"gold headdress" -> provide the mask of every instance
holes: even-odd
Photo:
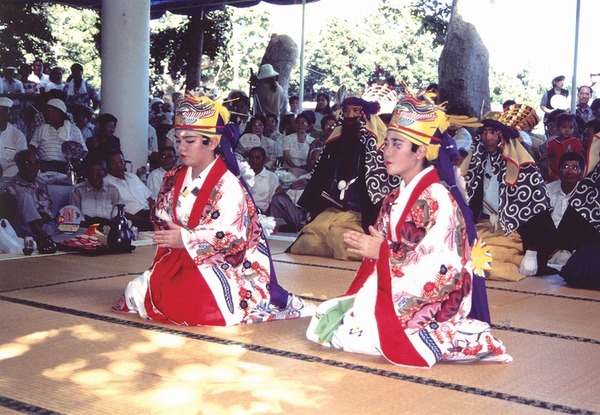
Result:
[[[473,127],[481,126],[476,119],[467,116],[455,115],[449,115],[445,113],[445,104],[437,105],[433,103],[432,96],[424,95],[419,99],[413,95],[408,95],[400,98],[394,110],[389,124],[388,125],[388,130],[396,131],[415,144],[427,146],[427,160],[433,160],[437,157],[442,137],[446,131],[450,123],[459,126]]]
[[[223,106],[221,102],[214,100],[208,96],[203,94],[197,95],[188,91],[185,96],[175,98],[175,107],[174,128],[179,129],[188,129],[200,132],[202,134],[211,137],[220,137],[223,127],[229,120],[229,111]]]
[[[502,123],[508,126],[513,127],[520,131],[529,131],[538,124],[540,119],[532,107],[524,104],[511,104],[504,112],[500,113],[498,120]]]

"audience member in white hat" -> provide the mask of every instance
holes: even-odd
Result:
[[[18,169],[14,157],[19,151],[27,149],[27,144],[25,136],[19,129],[9,122],[10,116],[10,109],[13,104],[11,99],[4,97],[0,97],[0,166],[2,171],[0,176],[16,176]]]
[[[62,100],[54,98],[49,100],[44,109],[44,115],[45,123],[36,129],[28,146],[37,151],[40,158],[40,168],[42,172],[51,171],[66,172],[67,166],[67,161],[62,152],[62,144],[66,141],[74,141],[80,143],[87,153],[87,148],[79,128],[69,120],[65,103]]]
[[[283,89],[278,82],[278,77],[279,73],[274,70],[272,64],[265,64],[260,67],[259,72],[257,76],[258,82],[255,92],[254,99],[254,114],[265,114],[269,113],[277,115],[280,119],[286,113],[287,103]]]

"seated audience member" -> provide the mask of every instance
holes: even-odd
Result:
[[[150,191],[139,178],[138,176],[125,170],[125,160],[122,151],[113,150],[107,156],[106,163],[108,174],[105,178],[105,183],[112,185],[118,189],[119,193],[119,204],[125,204],[124,208],[125,216],[141,231],[152,231],[153,227],[150,221],[150,210],[153,204]]]
[[[547,184],[547,188],[550,198],[550,203],[553,209],[551,216],[556,227],[558,227],[561,220],[569,204],[569,200],[582,177],[585,169],[585,162],[584,157],[581,153],[567,152],[560,156],[558,172],[558,180]]]
[[[293,95],[288,98],[289,110],[288,114],[294,115],[294,119],[300,112],[300,105],[299,98],[297,95]]]
[[[332,114],[332,110],[330,104],[330,99],[329,94],[325,93],[318,93],[316,100],[316,104],[314,112],[315,116],[315,120],[314,124],[316,136],[314,137],[320,137],[323,131],[321,122],[324,116]]]
[[[119,202],[119,192],[114,186],[104,183],[104,177],[106,176],[105,161],[99,158],[89,156],[84,160],[83,169],[85,174],[86,180],[74,186],[70,195],[70,203],[80,209],[84,219],[80,226],[88,227],[93,224],[110,225],[112,218],[117,214],[117,210],[116,206]]]
[[[161,98],[155,97],[151,99],[149,106],[149,124],[153,126],[153,128],[157,129],[160,123],[161,119],[162,109],[162,104],[165,102]]]
[[[546,152],[548,159],[548,164],[550,168],[549,175],[550,181],[558,179],[558,168],[560,157],[566,152],[572,152],[583,153],[583,146],[580,139],[573,134],[576,129],[574,117],[569,114],[562,114],[557,117],[556,123],[558,131],[558,135],[548,139],[547,143]]]
[[[589,149],[587,169],[587,175],[578,183],[569,200],[569,204],[558,227],[556,240],[560,242],[559,249],[567,250],[573,252],[561,269],[560,274],[570,287],[600,290],[600,279],[597,274],[600,267],[600,165],[599,161],[600,153],[599,149],[600,145],[600,129],[596,129]]]
[[[87,153],[87,148],[78,127],[70,121],[65,104],[59,99],[53,98],[48,101],[43,112],[45,123],[36,129],[28,146],[37,151],[40,158],[40,169],[42,172],[53,171],[65,173],[67,169],[67,161],[62,152],[62,143],[66,141],[75,141],[82,145],[82,146]]]
[[[74,108],[78,105],[82,105],[89,106],[96,110],[100,105],[100,99],[99,95],[93,86],[88,81],[83,78],[83,66],[78,63],[71,64],[71,74],[65,86],[66,98],[66,103],[68,108]]]
[[[280,187],[272,197],[269,215],[274,217],[280,231],[287,231],[298,232],[302,227],[306,219],[306,214],[304,209],[300,206],[297,203],[305,188],[310,178],[320,156],[323,150],[322,148],[315,148],[310,151],[307,164],[308,173],[299,177],[291,183],[289,189],[284,191],[284,189]]]
[[[159,193],[162,185],[163,178],[166,172],[170,170],[175,166],[177,158],[175,150],[171,145],[160,149],[159,154],[159,160],[160,166],[156,169],[152,170],[149,175],[147,181],[147,186],[150,190],[152,199],[155,200]]]
[[[326,142],[330,136],[334,129],[337,123],[336,117],[332,114],[328,114],[321,118],[320,125],[321,123],[321,129],[320,136],[313,141],[310,145],[310,149],[320,148],[324,148]]]
[[[264,148],[267,155],[266,167],[270,169],[275,166],[276,152],[275,145],[275,141],[265,134],[265,126],[267,122],[266,117],[258,113],[249,121],[243,134],[240,138],[236,147],[236,151],[248,160],[248,153],[251,148],[258,146]]]
[[[477,232],[480,238],[487,243],[494,259],[493,265],[488,278],[517,281],[528,275],[543,275],[556,272],[547,267],[547,260],[552,250],[551,242],[553,225],[551,215],[550,200],[542,177],[533,159],[518,140],[520,132],[514,127],[521,120],[511,116],[515,113],[502,112],[497,119],[485,115],[470,156],[465,159],[462,168],[468,166],[465,183],[470,206],[477,224]],[[530,195],[525,199],[522,194]]]
[[[148,125],[148,161],[150,162],[151,166],[155,167],[159,165],[158,154],[158,148],[159,150],[158,142],[158,138],[156,130],[150,125]],[[165,140],[166,138],[166,132],[165,134]],[[164,145],[160,147],[164,147]]]
[[[81,106],[77,106],[75,111],[73,115],[75,123],[80,130],[84,141],[88,140],[93,135],[95,126],[91,121],[93,113],[93,109],[89,107]]]
[[[292,114],[285,114],[287,115],[283,116],[280,125],[280,129],[281,133],[285,136],[289,135],[295,132],[295,123],[296,115]]]
[[[39,158],[34,150],[26,149],[17,153],[15,157],[18,169],[17,175],[4,185],[3,191],[13,196],[17,202],[17,210],[14,220],[13,228],[19,237],[33,236],[36,241],[39,253],[52,253],[56,251],[56,245],[52,240],[52,236],[57,234],[57,227],[52,214],[52,204],[46,183],[39,176]]]
[[[120,138],[114,135],[117,125],[118,120],[113,114],[105,113],[98,116],[97,123],[98,128],[96,134],[91,137],[86,141],[86,145],[90,154],[96,157],[105,158],[112,151],[121,151]]]
[[[310,144],[315,139],[307,133],[311,125],[311,119],[306,113],[302,113],[296,117],[295,124],[296,132],[283,138],[283,158],[285,167],[290,168],[292,172],[298,176],[307,172],[306,169],[306,162],[310,148]]]
[[[273,114],[265,114],[266,122],[264,130],[264,135],[272,139],[275,143],[274,147],[275,165],[272,167],[280,167],[283,163],[283,139],[284,135],[278,129],[278,117]]]
[[[240,132],[245,130],[247,124],[251,117],[249,110],[250,106],[250,102],[248,97],[244,94],[242,95],[236,95],[235,100],[231,103],[232,107],[230,123],[231,122],[238,125]]]
[[[0,176],[15,176],[18,170],[15,159],[15,155],[20,151],[27,149],[27,144],[25,136],[19,129],[9,122],[10,116],[10,109],[13,104],[11,99],[4,97],[0,97],[0,162],[1,172]]]
[[[264,148],[260,147],[255,147],[249,150],[248,162],[255,174],[254,179],[254,183],[250,190],[256,205],[263,214],[268,214],[272,198],[276,191],[280,186],[279,179],[277,175],[264,167],[267,160]]]
[[[359,260],[357,256],[347,251],[342,238],[343,233],[349,230],[363,231],[368,232],[368,227],[374,224],[383,197],[398,185],[398,178],[390,179],[386,172],[382,154],[379,150],[385,136],[386,127],[376,114],[380,104],[355,97],[349,97],[342,102],[342,112],[339,123],[330,136],[312,176],[298,202],[306,211],[309,216],[309,221],[289,250],[292,254],[320,255],[343,260]]]
[[[595,98],[592,102],[590,106],[591,112],[592,110],[592,115],[588,121],[591,120],[596,119],[600,119],[600,98]]]
[[[49,76],[50,82],[47,83],[44,89],[44,92],[48,92],[52,90],[56,90],[63,91],[65,87],[63,80],[63,70],[59,67],[53,67],[50,72]]]

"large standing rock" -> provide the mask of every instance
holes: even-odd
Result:
[[[289,84],[291,72],[293,68],[296,64],[298,59],[298,47],[291,37],[287,35],[281,35],[273,34],[267,47],[261,63],[260,65],[270,63],[279,74],[278,82],[282,86],[287,98],[287,92]]]
[[[441,54],[438,70],[439,82],[439,102],[447,101],[449,106],[457,106],[468,110],[468,115],[478,117],[490,110],[489,69],[489,54],[476,29],[472,24],[464,21],[459,12],[458,5],[459,1],[455,1],[454,8],[448,27],[447,39]]]

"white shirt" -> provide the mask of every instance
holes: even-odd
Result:
[[[569,200],[574,190],[569,194],[565,194],[562,189],[560,180],[556,180],[546,185],[550,198],[550,203],[553,208],[553,211],[551,215],[554,223],[557,228],[566,210],[569,205]]]
[[[7,123],[7,126],[5,130],[0,132],[0,164],[3,170],[3,176],[15,176],[18,171],[14,157],[20,151],[27,149],[27,144],[25,136],[20,130],[10,123]]]
[[[150,125],[148,125],[148,156],[149,156],[154,152],[158,152],[158,140],[157,136],[156,129]]]
[[[483,212],[488,215],[498,214],[499,206],[499,183],[497,177],[493,175],[491,162],[489,156],[485,162],[483,189],[483,197],[484,201]],[[488,206],[491,208],[489,210]]]
[[[160,167],[152,171],[151,171],[147,179],[147,186],[152,194],[151,196],[155,201],[157,197],[162,185],[162,181],[165,174],[166,170]]]
[[[87,148],[83,139],[81,132],[77,126],[66,119],[63,125],[58,130],[49,124],[45,123],[36,129],[33,134],[30,144],[36,147],[41,160],[46,161],[56,161],[67,162],[62,152],[62,143],[66,141],[74,141],[80,143],[86,152]]]
[[[255,203],[263,213],[267,212],[276,189],[280,185],[278,176],[274,173],[264,168],[254,177],[254,184],[251,189],[251,192],[254,199]]]
[[[127,213],[134,214],[142,210],[147,210],[150,208],[147,200],[151,196],[151,192],[135,174],[126,171],[124,174],[125,179],[120,179],[109,174],[104,179],[105,183],[115,186],[119,192],[119,204],[125,204],[124,211]]]

